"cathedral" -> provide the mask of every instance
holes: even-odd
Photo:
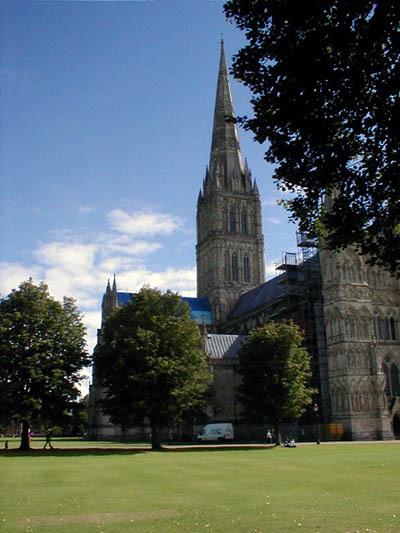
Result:
[[[273,320],[292,320],[300,326],[305,336],[305,345],[311,357],[313,386],[319,390],[314,403],[304,418],[304,426],[312,420],[326,428],[326,439],[332,436],[332,427],[339,428],[336,438],[351,440],[378,440],[400,438],[400,338],[399,333],[400,305],[400,282],[380,267],[372,267],[350,247],[341,252],[331,252],[322,243],[310,241],[303,235],[297,234],[298,253],[283,253],[282,261],[277,265],[278,276],[265,283],[264,250],[261,203],[257,185],[241,152],[223,43],[221,48],[213,126],[210,158],[197,202],[197,298],[183,298],[190,306],[193,318],[197,320],[203,335],[203,345],[213,377],[213,402],[207,413],[208,421],[231,421],[239,426],[244,421],[235,398],[237,379],[233,368],[237,352],[244,337],[252,328]],[[119,429],[113,426],[95,404],[102,394],[94,367],[89,399],[89,434],[91,438],[109,438],[119,435]],[[119,292],[115,278],[113,284],[108,283],[102,305],[102,322],[116,306],[127,303],[134,295],[127,292]],[[97,339],[101,343],[101,328]]]

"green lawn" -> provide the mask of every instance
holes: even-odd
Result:
[[[342,444],[302,445],[295,449],[270,447],[262,449],[230,448],[171,450],[157,452],[138,450],[109,450],[72,449],[34,452],[30,454],[9,450],[0,452],[0,532],[116,532],[120,531],[157,532],[203,531],[212,532],[290,532],[294,531],[329,532],[400,532],[400,443],[377,443],[367,444]],[[81,443],[68,440],[70,447]],[[85,443],[96,446],[100,443]]]

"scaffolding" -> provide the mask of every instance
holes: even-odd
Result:
[[[298,324],[304,333],[305,346],[311,358],[312,381],[311,385],[318,390],[317,402],[320,406],[319,412],[326,421],[329,417],[329,401],[324,378],[327,374],[326,361],[326,346],[322,294],[322,280],[317,241],[302,233],[297,233],[296,236],[298,249],[297,253],[283,252],[281,261],[277,262],[275,267],[280,273],[277,283],[286,285],[288,289],[286,293],[286,314]],[[311,408],[308,418],[312,419],[314,415]]]
[[[283,252],[281,261],[275,262],[275,270],[280,271],[281,275],[277,280],[277,283],[281,284],[292,283],[296,283],[298,278],[297,274],[299,262],[297,254],[288,252]]]
[[[304,320],[307,348],[312,359],[313,386],[319,390],[319,394],[317,400],[320,406],[320,412],[325,420],[329,419],[330,415],[330,406],[327,377],[327,365],[326,342],[324,315],[323,309],[322,278],[318,249],[318,244],[317,240],[304,233],[298,232],[296,235],[302,273],[303,283],[303,298],[304,304],[302,308],[304,312]]]

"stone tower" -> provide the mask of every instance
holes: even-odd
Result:
[[[208,298],[213,314],[214,323],[217,327],[225,322],[234,305],[243,293],[263,283],[265,279],[264,254],[264,240],[262,232],[261,205],[258,188],[247,165],[243,163],[234,111],[229,79],[226,65],[223,40],[221,43],[221,52],[216,96],[210,160],[198,199],[197,210],[197,296]]]

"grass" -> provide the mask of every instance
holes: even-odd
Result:
[[[9,450],[0,452],[0,532],[97,532],[112,533],[120,531],[157,532],[203,531],[210,532],[341,532],[394,532],[400,530],[400,448],[398,443],[303,445],[295,449],[279,448],[198,448],[155,452],[138,449],[103,450],[73,449],[79,442],[68,441],[69,449],[50,451],[38,450],[31,454]]]

